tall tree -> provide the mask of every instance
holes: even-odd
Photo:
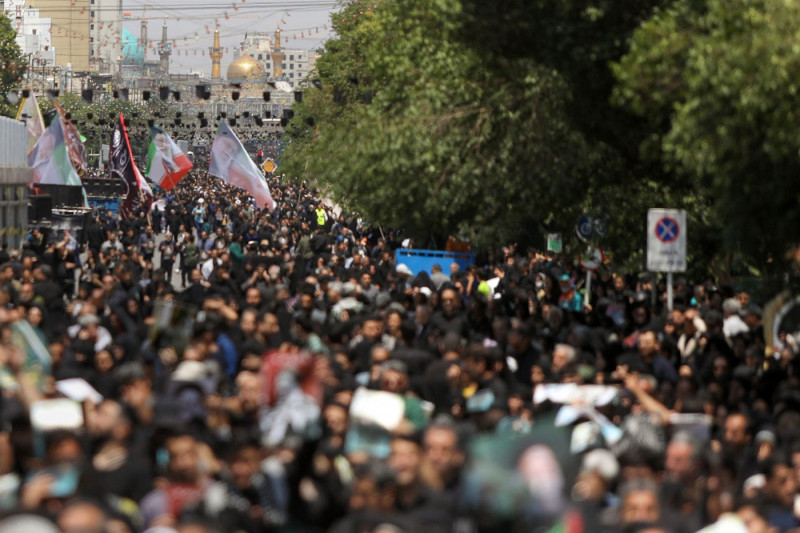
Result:
[[[17,106],[8,102],[7,97],[10,90],[19,88],[27,68],[27,60],[16,41],[16,32],[12,26],[9,18],[5,16],[0,16],[0,113],[7,116],[14,116],[17,110]]]
[[[316,179],[336,201],[359,210],[370,220],[406,228],[426,245],[433,240],[440,242],[449,234],[463,230],[479,240],[530,239],[542,228],[574,223],[590,184],[594,165],[603,157],[569,122],[567,108],[570,88],[558,73],[527,58],[518,58],[505,77],[486,67],[483,56],[460,41],[462,14],[460,0],[396,1],[352,2],[333,18],[339,37],[330,41],[317,65],[323,91],[312,90],[299,106],[288,130],[291,140],[282,158],[287,172]]]
[[[633,32],[656,11],[672,5],[675,0],[564,0],[557,2],[545,0],[462,0],[463,8],[461,42],[481,55],[485,66],[501,78],[518,74],[516,66],[522,58],[554,70],[564,80],[569,92],[566,107],[569,122],[593,148],[594,157],[584,159],[591,173],[580,207],[582,211],[607,217],[609,233],[598,242],[614,254],[615,260],[631,268],[641,267],[644,236],[644,214],[649,207],[687,207],[693,214],[696,202],[687,194],[690,190],[688,182],[679,180],[658,161],[640,157],[640,145],[650,138],[652,125],[629,108],[613,105],[611,97],[616,79],[609,65],[626,55]],[[700,230],[700,216],[691,215],[693,229],[690,233],[690,264],[703,271],[711,261],[707,239],[715,235]]]
[[[682,0],[668,9],[661,10],[635,33],[630,52],[614,67],[618,82],[615,100],[650,121],[652,135],[641,147],[644,156],[663,165],[691,184],[698,203],[706,207],[707,223],[720,233],[722,250],[736,252],[752,266],[763,268],[778,264],[789,247],[798,243],[795,230],[800,220],[800,181],[799,132],[800,120],[796,99],[800,81],[800,59],[797,42],[800,34],[800,5],[794,2],[774,2],[762,0],[709,0],[705,2]]]

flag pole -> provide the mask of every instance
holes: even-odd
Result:
[[[131,159],[130,162],[134,169],[141,201],[143,206],[146,204],[146,199],[143,193],[143,188],[139,182],[139,178],[145,179],[139,170],[134,158],[133,152],[130,148],[130,143],[127,130],[127,127],[124,120],[124,114],[120,111],[120,119],[128,146]],[[152,224],[150,220],[149,211],[146,214],[146,219],[149,227],[152,229]]]
[[[148,225],[149,229],[153,229],[152,223],[150,215],[150,209],[149,209],[147,210],[146,211],[146,218]],[[142,199],[143,206],[146,202],[142,189],[142,187],[140,187],[140,195]],[[142,174],[142,180],[146,179]]]

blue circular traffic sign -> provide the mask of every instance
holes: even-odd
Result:
[[[675,218],[669,217],[663,217],[656,222],[655,227],[655,235],[658,240],[665,243],[671,243],[677,240],[680,231],[678,222]]]
[[[585,241],[591,238],[593,230],[594,224],[594,219],[586,215],[582,215],[579,219],[577,226],[577,233],[580,239]]]

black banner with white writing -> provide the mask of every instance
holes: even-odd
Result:
[[[147,212],[152,202],[152,193],[143,183],[134,161],[123,117],[121,113],[118,123],[113,133],[110,146],[109,167],[112,175],[121,178],[125,186],[119,212],[126,218],[135,218],[143,210]]]

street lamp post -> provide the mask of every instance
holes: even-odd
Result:
[[[30,88],[32,77],[33,71],[33,67],[37,58],[33,57],[39,53],[37,52],[31,52],[23,55],[27,56],[27,68],[26,72],[27,84]]]
[[[47,60],[41,57],[41,54],[37,52],[37,57],[33,57],[31,61],[31,69],[28,76],[29,86],[37,79],[37,74],[36,67],[42,67],[39,76],[38,74],[39,88],[41,93],[44,89],[46,72]]]
[[[51,89],[54,89],[56,84],[57,76],[60,78],[61,74],[62,68],[61,66],[55,66],[53,69],[53,74],[51,82]]]
[[[71,62],[67,64],[66,70],[63,71],[64,75],[64,79],[62,84],[64,92],[72,92],[72,64]],[[67,79],[69,79],[69,86],[67,86]]]

